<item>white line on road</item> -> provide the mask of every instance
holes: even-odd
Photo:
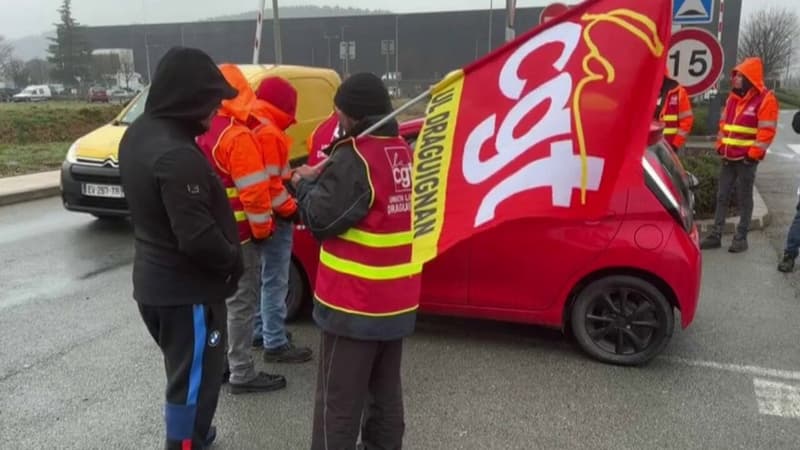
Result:
[[[767,380],[758,378],[754,378],[753,383],[758,406],[759,413],[765,415],[794,418],[800,418],[800,387],[784,383]]]
[[[799,155],[800,155],[800,144],[786,144],[789,149],[793,151],[795,153]]]
[[[762,377],[776,378],[785,380],[800,381],[800,371],[794,371],[766,368],[758,366],[732,364],[698,360],[693,360],[677,357],[664,357],[660,359],[695,367],[701,367],[730,372]]]

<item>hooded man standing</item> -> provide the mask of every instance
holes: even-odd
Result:
[[[133,272],[134,297],[149,332],[163,353],[167,379],[165,412],[167,449],[203,449],[215,439],[216,431],[212,424],[217,404],[224,364],[226,308],[224,299],[235,291],[242,267],[236,224],[224,190],[195,142],[195,138],[206,130],[221,101],[235,97],[237,92],[226,81],[212,60],[200,50],[174,47],[166,53],[157,67],[143,113],[127,130],[120,144],[119,159],[122,184],[130,209],[135,238],[135,256]]]
[[[294,222],[298,221],[296,200],[287,192],[284,182],[290,178],[289,153],[293,141],[284,131],[296,122],[297,92],[289,82],[279,77],[268,77],[261,82],[256,92],[257,99],[252,110],[253,131],[259,145],[266,171],[269,176],[268,186],[271,205],[275,218],[275,229],[271,238],[261,244],[261,306],[255,328],[255,342],[263,345],[263,358],[265,362],[282,363],[302,363],[311,360],[312,352],[310,348],[295,346],[291,341],[285,327],[287,312],[286,299],[288,292],[294,226]]]
[[[244,272],[235,295],[228,299],[228,327],[230,338],[228,357],[231,393],[264,392],[285,388],[287,382],[283,376],[256,372],[251,352],[253,321],[258,308],[261,265],[259,247],[255,242],[262,242],[270,238],[274,229],[270,196],[270,176],[264,163],[261,149],[247,124],[255,96],[249,84],[237,66],[225,63],[220,68],[227,81],[240,92],[236,98],[222,102],[222,107],[211,123],[210,130],[198,138],[198,143],[225,186],[237,222],[244,263]]]
[[[397,121],[391,120],[370,135],[358,136],[392,111],[391,99],[380,78],[369,72],[352,76],[342,83],[334,99],[339,121],[347,134],[333,146],[329,157],[321,167],[302,166],[293,177],[303,222],[322,244],[315,288],[314,320],[322,330],[313,430],[312,449],[335,449],[354,448],[360,431],[365,448],[400,449],[404,433],[404,409],[400,374],[403,339],[413,333],[419,300],[421,265],[411,263],[411,149],[399,135]]]
[[[740,209],[740,220],[729,253],[741,253],[748,249],[747,236],[752,218],[753,204],[753,189],[758,164],[764,157],[776,134],[779,106],[774,94],[765,87],[762,62],[760,58],[752,57],[744,60],[732,73],[732,91],[729,96],[720,122],[716,150],[722,158],[722,165],[720,170],[714,227],[710,235],[701,242],[701,249],[713,249],[721,247],[721,237],[726,220],[730,197],[735,185]]]

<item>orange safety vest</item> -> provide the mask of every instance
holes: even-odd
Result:
[[[340,151],[342,145],[351,145],[366,165],[372,192],[369,212],[360,223],[339,236],[323,241],[316,280],[314,317],[320,327],[333,334],[368,340],[395,340],[409,335],[413,332],[419,301],[422,265],[412,263],[411,173],[412,153],[405,141],[398,137],[388,138],[368,136],[341,142],[334,147],[333,152]]]
[[[681,122],[687,123],[687,119],[693,118],[693,113],[685,89],[679,85],[669,91],[665,97],[660,116],[660,120],[664,123],[663,135],[673,148],[677,149],[683,146],[691,130],[691,120],[688,127],[681,127]],[[682,107],[686,108],[688,105],[688,109],[681,110]],[[684,101],[682,103],[682,96]]]
[[[270,187],[271,207],[276,214],[284,218],[289,217],[298,209],[295,199],[289,195],[284,183],[291,178],[291,168],[289,162],[289,149],[292,145],[292,139],[270,120],[265,118],[258,118],[260,125],[256,126],[253,131],[261,146],[264,157],[265,169],[270,177]],[[267,148],[269,144],[274,143],[273,139],[280,141],[279,145],[271,145]]]
[[[240,242],[244,243],[248,241],[252,238],[252,233],[246,212],[243,204],[239,196],[239,192],[232,177],[229,172],[221,168],[215,157],[215,152],[224,135],[228,132],[235,123],[235,119],[230,117],[216,116],[211,123],[210,129],[204,134],[197,138],[197,143],[221,180],[224,187],[233,210],[239,233]]]
[[[764,99],[769,91],[765,90],[752,97],[743,108],[740,108],[740,100],[732,96],[728,99],[719,133],[719,141],[721,145],[719,152],[725,158],[731,160],[740,160],[746,158],[751,147],[760,147],[765,151],[769,144],[755,141],[760,127],[758,113]]]

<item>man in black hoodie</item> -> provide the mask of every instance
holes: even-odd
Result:
[[[217,435],[212,423],[217,404],[224,366],[226,318],[225,299],[235,291],[242,269],[242,264],[236,223],[224,189],[195,142],[195,137],[204,132],[223,99],[233,98],[237,93],[227,82],[209,56],[196,49],[172,48],[160,61],[150,88],[144,112],[127,130],[120,145],[119,159],[122,184],[130,208],[135,237],[135,256],[133,272],[134,296],[145,324],[164,356],[167,380],[165,413],[167,449],[205,449]]]

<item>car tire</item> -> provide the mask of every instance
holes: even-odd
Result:
[[[299,316],[308,294],[308,291],[305,279],[296,263],[293,259],[290,265],[289,283],[289,287],[286,299],[286,303],[287,311],[286,320],[290,321],[295,319]]]
[[[644,364],[662,352],[671,339],[674,327],[674,309],[662,292],[650,282],[634,276],[614,275],[591,282],[579,292],[571,309],[570,322],[577,343],[589,356],[606,363],[627,366],[632,366]]]

